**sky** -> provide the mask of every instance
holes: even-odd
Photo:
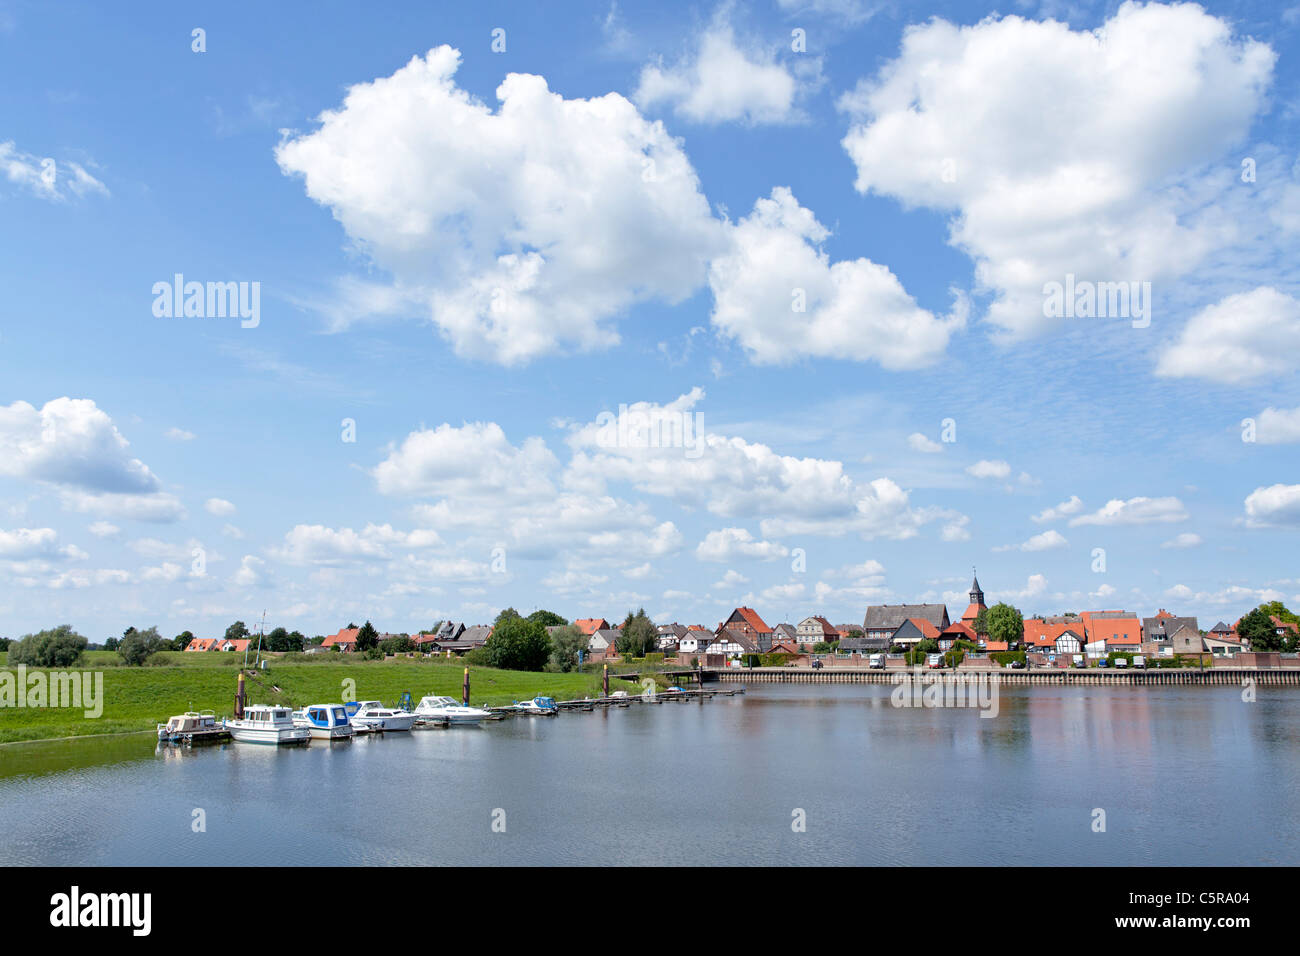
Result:
[[[971,580],[1028,615],[1111,608],[1198,615],[1206,628],[1272,599],[1300,606],[1300,382],[1300,6],[1267,4],[871,3],[866,0],[773,0],[753,4],[571,3],[559,11],[517,4],[138,4],[125,14],[93,4],[0,0],[0,633],[13,637],[66,622],[96,642],[135,626],[214,637],[236,618],[323,635],[367,618],[387,632],[415,632],[443,619],[489,623],[504,606],[615,620],[641,606],[657,621],[715,625],[742,604],[774,623],[814,615],[859,624],[869,603],[945,602],[960,615]]]

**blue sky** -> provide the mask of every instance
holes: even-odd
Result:
[[[860,621],[866,604],[945,600],[959,614],[974,564],[990,601],[1009,600],[1027,613],[1107,608],[1200,614],[1206,627],[1272,598],[1300,604],[1294,557],[1300,517],[1297,252],[1300,248],[1300,6],[1210,5],[757,3],[568,5],[561,14],[512,4],[396,5],[381,15],[353,4],[137,6],[129,19],[91,4],[0,3],[0,610],[10,636],[67,621],[97,641],[133,625],[214,635],[238,617],[326,633],[360,619],[407,632],[446,618],[489,622],[501,606],[613,618],[641,605],[657,620],[713,625],[742,603],[775,620]],[[155,316],[153,287],[180,272],[189,282],[258,282],[258,319]],[[1045,287],[1075,282],[1150,284],[1149,314],[1045,315]],[[700,445],[662,448],[600,425],[623,406],[657,425],[699,424]]]

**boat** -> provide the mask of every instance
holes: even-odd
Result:
[[[167,723],[157,725],[157,733],[159,741],[175,743],[191,743],[224,740],[229,738],[230,734],[222,725],[218,724],[215,715],[212,711],[188,711],[183,714],[171,717]]]
[[[229,718],[223,721],[223,726],[237,742],[283,745],[303,744],[310,741],[311,733],[308,729],[295,726],[291,710],[287,706],[271,705],[250,705],[245,708],[243,718]]]
[[[558,713],[558,707],[553,698],[538,696],[529,701],[515,702],[513,709],[516,713],[533,716],[550,716]]]
[[[421,698],[419,705],[413,710],[416,718],[436,721],[446,720],[449,724],[477,724],[490,717],[490,713],[485,710],[468,706],[451,697],[430,695]]]
[[[343,704],[318,704],[308,706],[292,713],[294,727],[307,729],[313,739],[335,740],[352,738],[354,731]]]
[[[347,705],[349,721],[356,727],[364,726],[373,730],[390,731],[409,731],[414,723],[415,715],[409,712],[385,706],[378,700],[357,702]]]

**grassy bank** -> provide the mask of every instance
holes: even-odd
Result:
[[[86,719],[82,711],[63,708],[0,708],[0,743],[149,730],[172,715],[189,710],[211,709],[221,716],[232,713],[240,655],[209,653],[168,655],[183,660],[139,667],[119,667],[95,661],[96,652],[89,652],[82,671],[103,670],[103,713],[98,719]],[[265,670],[250,674],[246,685],[252,703],[285,703],[293,706],[342,700],[346,679],[354,682],[356,699],[378,699],[391,704],[408,690],[415,701],[428,693],[460,697],[463,665],[457,661],[414,659],[371,661],[337,657],[325,664],[271,660]],[[471,667],[471,697],[474,704],[501,705],[543,694],[563,700],[600,693],[600,675],[531,673]],[[611,678],[611,689],[638,690],[634,685]]]

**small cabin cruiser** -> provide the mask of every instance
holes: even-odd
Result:
[[[452,724],[476,724],[491,716],[488,711],[463,704],[454,698],[446,696],[424,696],[414,711],[415,717],[436,721],[446,721]]]
[[[167,723],[157,725],[157,734],[160,741],[176,743],[192,743],[206,741],[225,740],[231,735],[222,725],[218,724],[213,711],[190,712],[171,717]]]
[[[349,721],[359,729],[363,727],[371,730],[390,731],[409,731],[414,723],[415,715],[409,712],[386,707],[378,700],[357,702],[347,705]]]
[[[306,744],[311,738],[311,733],[308,729],[295,726],[291,710],[287,706],[271,705],[249,705],[245,709],[243,718],[229,718],[224,721],[224,726],[236,741],[251,743],[276,744]]]
[[[545,716],[558,714],[558,707],[553,698],[539,696],[529,701],[516,702],[513,709],[518,713],[526,715]]]
[[[354,731],[343,704],[319,704],[308,706],[292,713],[295,727],[308,729],[312,738],[330,740],[351,738]]]

